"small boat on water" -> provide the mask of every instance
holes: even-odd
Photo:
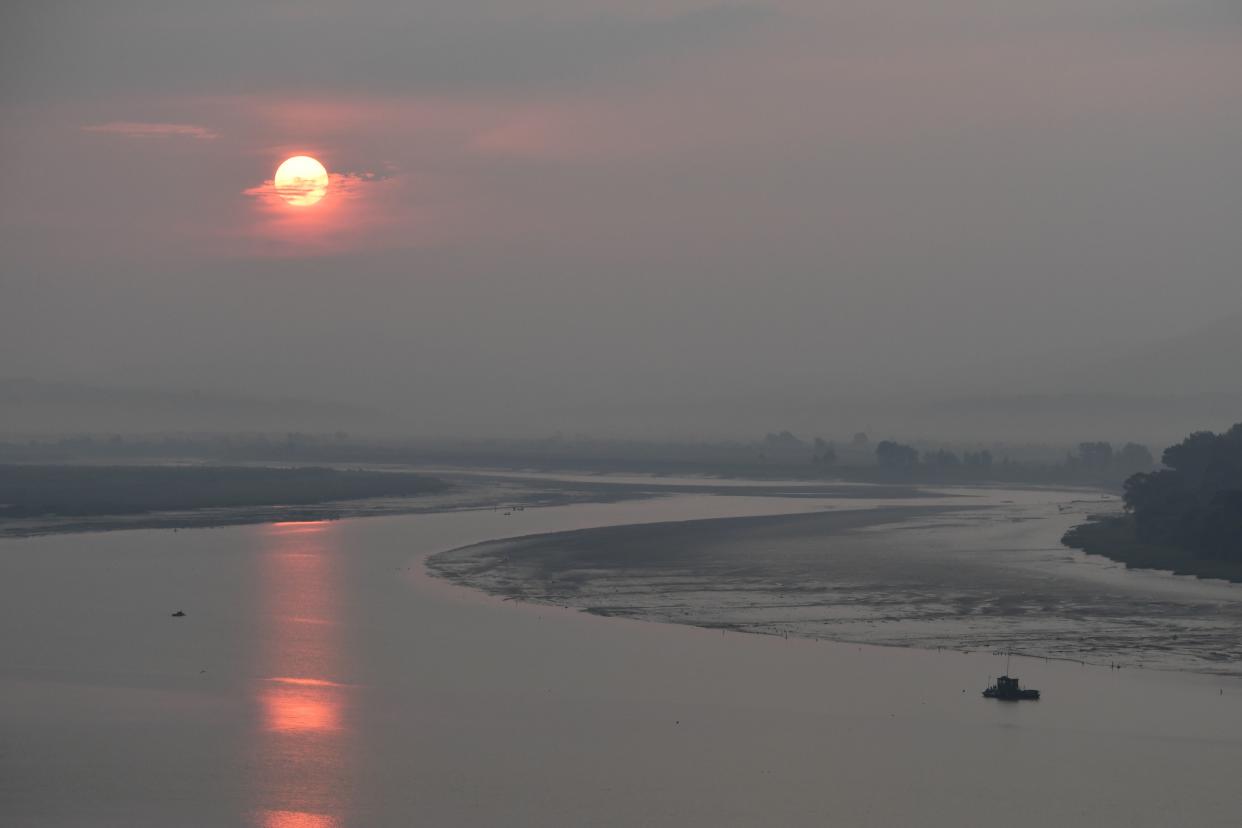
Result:
[[[1002,676],[997,679],[996,683],[983,691],[982,695],[987,698],[1010,701],[1025,700],[1038,700],[1040,696],[1040,690],[1020,688],[1018,678],[1006,676]]]
[[[1018,678],[1002,675],[997,679],[996,683],[986,688],[982,694],[985,698],[991,698],[1008,701],[1027,700],[1038,700],[1040,696],[1040,690],[1020,688]],[[1011,653],[1006,652],[1006,673],[1008,673]]]

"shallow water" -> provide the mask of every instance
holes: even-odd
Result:
[[[807,500],[694,496],[529,510],[508,516],[490,511],[186,531],[130,531],[1,541],[0,557],[0,813],[6,826],[259,826],[293,828],[427,824],[972,825],[1003,819],[1013,825],[1234,825],[1240,808],[1235,775],[1242,762],[1242,684],[1228,679],[1140,670],[1115,671],[1023,659],[1013,670],[1046,694],[1040,703],[1005,705],[977,697],[986,677],[1001,669],[993,657],[779,639],[617,619],[493,599],[427,576],[421,565],[427,554],[493,538],[611,524],[821,509]]]

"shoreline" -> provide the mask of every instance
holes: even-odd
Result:
[[[801,498],[842,498],[913,499],[952,496],[907,484],[893,486],[831,482],[690,479],[670,480],[656,476],[621,479],[593,475],[560,477],[547,474],[455,469],[411,469],[394,472],[430,477],[447,485],[442,491],[404,496],[350,498],[303,504],[266,504],[107,513],[84,515],[48,515],[33,517],[0,516],[0,538],[24,538],[50,535],[148,529],[198,529],[285,522],[335,520],[486,509],[531,508],[588,503],[606,503],[679,494],[701,494]]]
[[[137,530],[178,530],[209,529],[262,524],[334,521],[368,518],[513,508],[533,508],[571,505],[579,503],[603,503],[650,497],[647,493],[616,494],[604,499],[592,493],[532,489],[507,491],[507,497],[498,499],[495,491],[480,488],[469,490],[459,490],[443,495],[427,495],[398,498],[370,498],[333,501],[317,504],[194,509],[141,513],[0,520],[0,539],[36,538],[55,535]]]
[[[1067,547],[1080,550],[1086,554],[1100,556],[1123,564],[1130,569],[1165,572],[1207,580],[1219,580],[1242,584],[1242,563],[1197,558],[1188,552],[1174,547],[1144,543],[1137,540],[1134,535],[1132,517],[1128,515],[1092,515],[1087,521],[1072,528],[1063,536],[1062,541]]]
[[[1011,522],[1033,519],[1004,513],[1004,506],[882,506],[794,515],[722,518],[572,530],[487,541],[433,554],[423,564],[429,576],[506,601],[567,608],[600,617],[624,618],[772,636],[928,650],[1021,653],[1030,658],[1094,665],[1140,667],[1238,678],[1242,639],[1234,620],[1242,621],[1233,585],[1218,581],[1174,578],[1159,572],[1136,573],[1081,557],[1060,546],[1057,519],[1082,520],[1055,512],[1040,519],[1048,525],[1024,540],[1015,558],[993,538]],[[940,536],[929,544],[934,554],[921,549],[913,529]],[[1149,617],[1153,605],[1161,607],[1159,617]]]

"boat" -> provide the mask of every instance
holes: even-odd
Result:
[[[1040,690],[1020,688],[1018,678],[1003,675],[997,678],[996,683],[986,688],[982,694],[985,698],[991,698],[1008,701],[1029,700],[1038,700],[1040,696]],[[1011,653],[1006,653],[1006,673],[1008,673]]]
[[[1017,677],[999,676],[995,684],[982,691],[985,698],[991,698],[1008,701],[1027,700],[1038,700],[1040,696],[1040,690],[1021,688]]]

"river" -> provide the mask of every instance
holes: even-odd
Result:
[[[263,826],[267,828],[434,825],[984,825],[1236,825],[1242,809],[1236,775],[1242,764],[1242,683],[1232,678],[1153,670],[1115,670],[1032,659],[1016,660],[1013,671],[1046,694],[1039,703],[1004,704],[982,700],[978,690],[1004,666],[995,655],[821,642],[596,616],[569,609],[506,601],[428,576],[423,563],[433,553],[510,536],[625,524],[823,510],[825,502],[809,498],[685,494],[642,500],[528,509],[509,515],[492,510],[189,530],[141,530],[0,540],[0,815],[8,826]]]

